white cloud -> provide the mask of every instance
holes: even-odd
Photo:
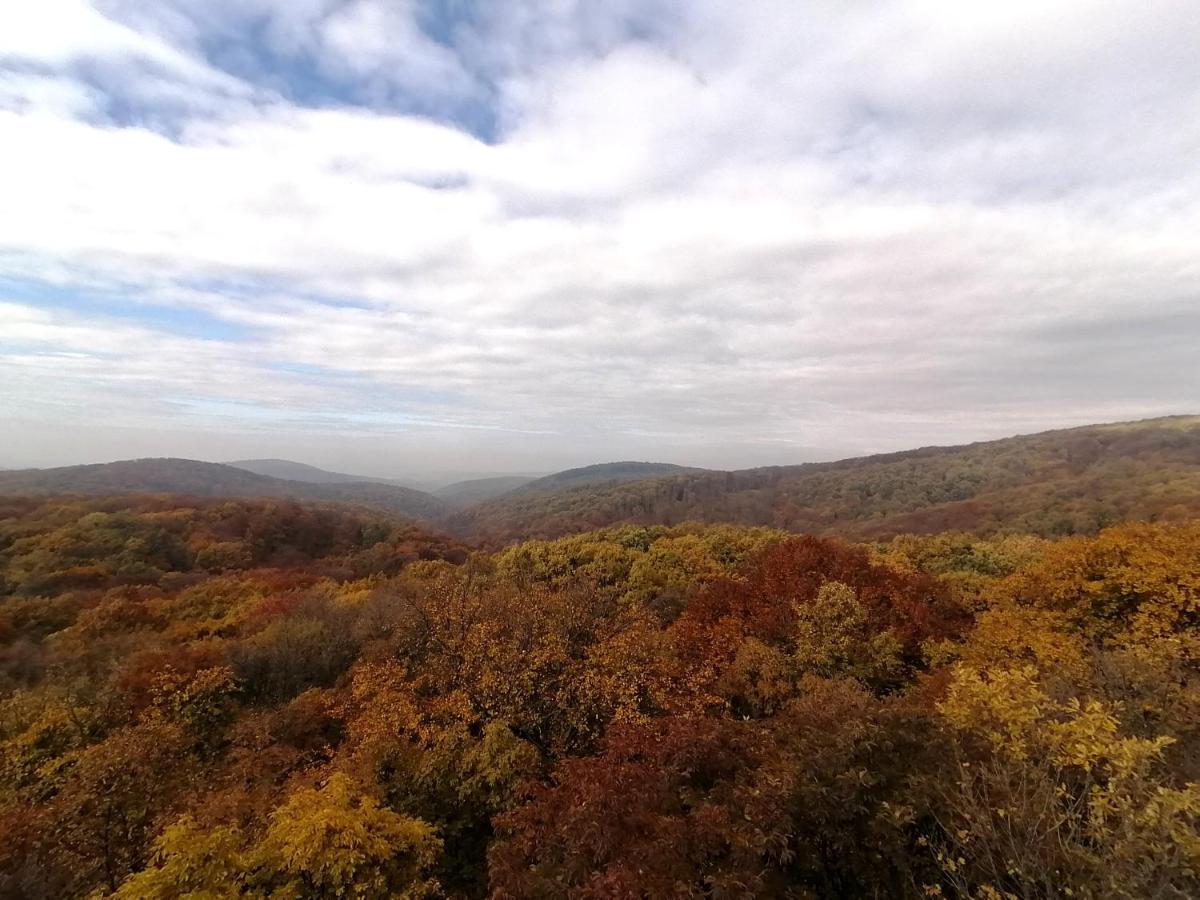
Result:
[[[324,63],[334,73],[349,73],[367,79],[376,90],[392,85],[402,90],[418,93],[424,104],[448,97],[455,98],[473,91],[472,78],[451,49],[427,37],[418,24],[416,5],[412,0],[402,0],[384,3],[373,0],[355,0],[335,11],[321,24],[320,32]]]
[[[39,335],[36,348],[4,356],[8,399],[27,417],[62,415],[62,398],[86,395],[89,409],[119,406],[135,426],[142,408],[186,428],[223,403],[251,404],[246,416],[271,428],[268,409],[335,422],[353,407],[389,428],[406,422],[558,433],[558,455],[608,455],[596,429],[616,448],[733,464],[756,443],[785,459],[793,446],[896,447],[1097,419],[1185,410],[1195,401],[1200,170],[1200,27],[1187,2],[1013,4],[988,9],[939,2],[694,4],[511,5],[460,24],[451,47],[421,32],[416,5],[356,3],[106,5],[112,20],[76,3],[9,23],[0,63],[0,261],[14,279],[126,296],[122,318],[65,310],[31,322],[32,300],[0,340]],[[308,57],[327,78],[348,79],[368,107],[310,108],[284,100],[289,92],[243,82],[213,63],[205,41],[257,16],[265,23],[258,63],[286,82],[291,61]],[[77,61],[104,59],[113,67],[150,64],[188,112],[170,130],[96,120],[105,99],[154,105],[144,85],[81,78]],[[154,308],[191,309],[237,329],[215,343],[126,322]],[[490,144],[452,123],[387,110],[391,107],[455,111],[489,93],[503,128]],[[504,468],[503,443],[480,431],[470,451]],[[187,392],[199,405],[160,402]]]
[[[96,91],[78,82],[48,75],[0,70],[0,109],[26,114],[39,113],[57,119],[81,119],[93,116],[102,103]]]
[[[126,64],[132,63],[153,64],[176,78],[200,88],[223,90],[240,87],[235,80],[214,69],[202,61],[181,52],[155,35],[142,32],[106,17],[84,0],[39,0],[35,3],[7,4],[0,8],[0,60],[62,68],[85,61],[116,61]]]

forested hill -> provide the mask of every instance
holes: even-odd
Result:
[[[457,506],[464,507],[487,500],[525,486],[535,479],[529,476],[512,475],[514,476],[498,476],[466,480],[452,483],[439,488],[434,492],[437,497]]]
[[[791,530],[866,538],[957,529],[982,533],[1025,532],[1046,535],[1093,533],[1108,523],[1135,519],[1176,520],[1200,514],[1200,417],[1188,416],[1068,429],[954,447],[934,447],[834,462],[722,472],[703,471],[621,483],[530,493],[528,487],[447,517],[446,526],[461,536],[494,545],[530,538],[548,538],[620,523],[670,524],[688,521],[767,525]]]
[[[611,484],[667,476],[708,471],[667,463],[622,461],[593,465],[565,470],[528,482],[510,493],[522,495],[549,492],[587,486]]]
[[[347,578],[397,571],[414,560],[442,559],[462,563],[468,550],[455,541],[389,517],[334,505],[298,503],[288,499],[229,499],[140,494],[129,496],[0,498],[0,623],[13,616],[12,593],[34,596],[53,596],[71,592],[81,601],[91,592],[168,582],[177,588],[213,574],[263,568],[308,569],[311,576]],[[0,647],[13,634],[0,627]],[[0,677],[0,695],[8,686]]]
[[[618,462],[573,469],[530,481],[495,479],[461,484],[463,495],[442,497],[397,485],[371,482],[317,483],[268,477],[232,466],[181,459],[147,459],[39,470],[0,471],[0,495],[167,493],[206,497],[269,497],[349,503],[426,522],[479,545],[495,546],[531,538],[550,538],[622,523],[671,525],[687,521],[769,526],[795,531],[873,540],[898,534],[964,530],[978,533],[1019,532],[1048,536],[1094,532],[1110,523],[1133,520],[1180,520],[1200,514],[1200,417],[1173,417],[1062,430],[954,447],[933,447],[833,462],[721,472],[660,463]]]
[[[392,484],[403,486],[408,486],[395,479],[359,475],[330,471],[306,464],[284,459],[250,459],[227,462],[227,465],[268,477],[279,479],[322,484],[341,484],[354,482]]]
[[[90,465],[0,472],[0,495],[42,495],[72,493],[95,495],[147,493],[165,493],[204,497],[271,497],[351,503],[415,519],[431,521],[445,514],[450,508],[442,500],[427,493],[395,485],[366,482],[320,484],[274,478],[253,473],[233,466],[177,458],[151,458]]]

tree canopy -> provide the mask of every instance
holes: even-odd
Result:
[[[0,895],[27,898],[364,898],[1187,897],[1200,893],[1199,525],[1130,522],[1078,537],[907,535],[873,545],[741,526],[629,525],[483,552],[370,514],[282,501],[141,498],[7,500],[0,534]]]

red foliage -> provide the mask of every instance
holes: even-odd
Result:
[[[264,598],[255,605],[248,617],[248,629],[253,630],[258,626],[274,619],[290,615],[303,602],[303,598],[298,594],[290,595],[272,595]]]
[[[891,804],[920,774],[938,767],[946,755],[927,713],[899,699],[879,699],[854,681],[813,679],[775,720],[679,717],[612,726],[599,757],[561,760],[551,783],[530,788],[524,805],[497,820],[497,836],[488,858],[493,898],[562,897],[584,898],[850,896],[899,896],[914,877],[912,835],[894,823]]]
[[[498,819],[499,840],[488,857],[494,898],[518,898],[569,895],[584,898],[688,896],[719,883],[738,893],[754,894],[764,888],[762,857],[781,836],[772,836],[773,822],[779,821],[778,797],[750,788],[751,775],[763,760],[769,744],[751,723],[699,718],[673,718],[611,728],[601,757],[563,760],[552,784],[533,787],[526,805]]]
[[[138,652],[131,656],[118,672],[115,681],[117,689],[124,699],[130,712],[135,714],[151,706],[155,686],[160,677],[169,671],[184,677],[192,676],[201,670],[222,666],[226,660],[219,646],[209,644],[191,646],[149,649]]]
[[[741,638],[751,636],[768,643],[785,643],[791,635],[795,618],[794,605],[810,602],[826,581],[836,581],[849,585],[868,611],[872,625],[878,630],[892,629],[910,660],[917,661],[922,641],[958,636],[970,621],[970,615],[952,597],[948,588],[934,577],[900,572],[872,562],[866,550],[835,540],[803,535],[770,544],[746,563],[739,577],[718,579],[690,603],[674,626],[682,647],[698,657],[732,656]]]

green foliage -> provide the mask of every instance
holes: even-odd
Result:
[[[566,470],[529,481],[516,489],[514,493],[538,493],[595,484],[608,484],[642,479],[697,470],[673,464],[625,461],[599,464]]]

